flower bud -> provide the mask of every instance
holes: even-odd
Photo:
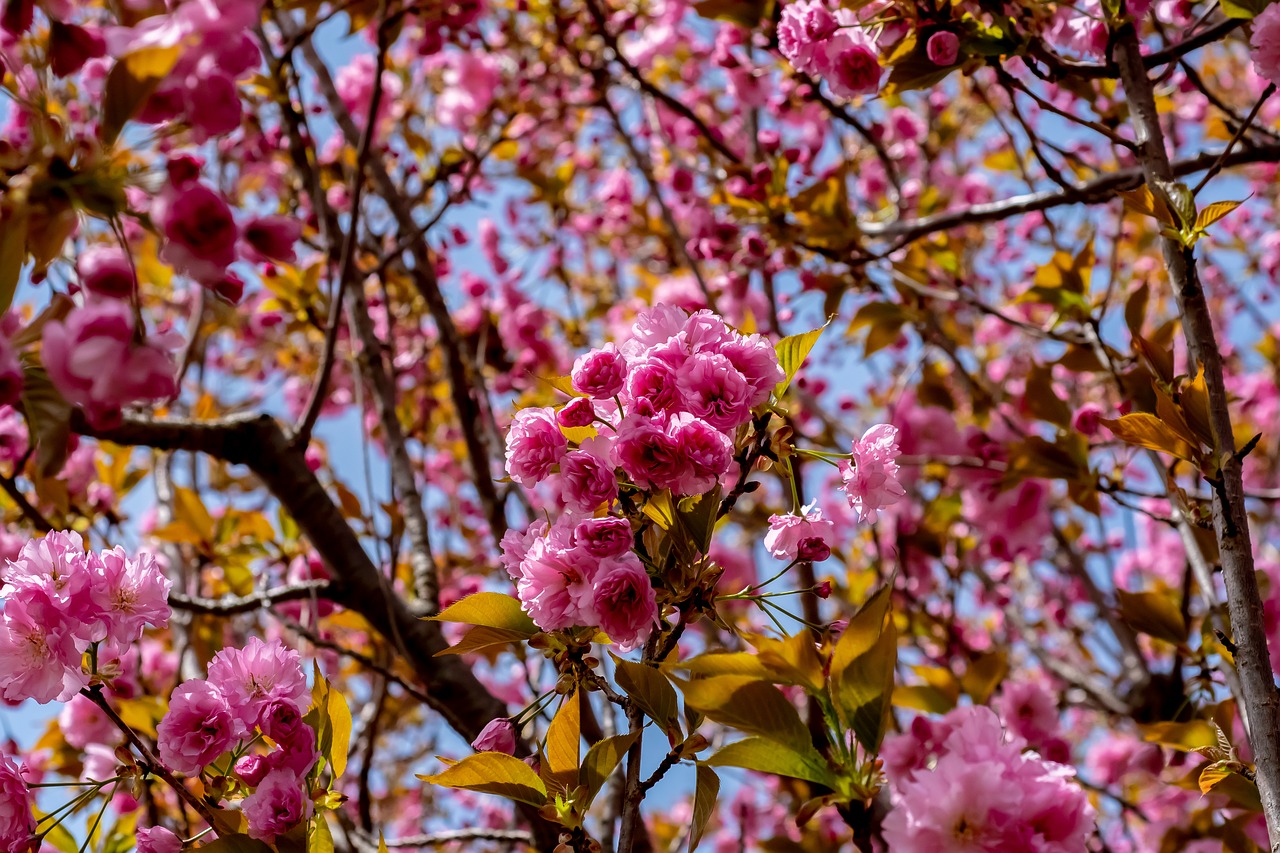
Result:
[[[955,64],[958,58],[959,50],[959,40],[956,34],[949,31],[941,31],[932,35],[927,41],[926,52],[930,61],[939,66],[950,66]]]
[[[590,399],[579,397],[567,404],[557,412],[557,420],[560,425],[567,428],[582,427],[590,425],[595,417],[595,411]]]
[[[499,752],[513,756],[517,740],[517,730],[513,722],[506,717],[493,720],[487,724],[471,745],[477,752]]]
[[[797,551],[797,558],[802,561],[813,562],[823,562],[831,556],[831,549],[821,537],[808,537],[799,543]]]

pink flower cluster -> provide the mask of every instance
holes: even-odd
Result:
[[[579,626],[599,626],[622,652],[640,647],[650,635],[658,617],[655,589],[637,555],[632,551],[633,539],[630,522],[618,517],[583,518],[564,513],[551,525],[538,521],[522,534],[510,530],[503,538],[503,563],[515,583],[524,609],[541,629],[550,631]]]
[[[1272,4],[1263,9],[1252,21],[1252,34],[1250,40],[1253,62],[1256,73],[1270,83],[1280,85],[1280,6]]]
[[[527,408],[517,413],[507,437],[507,470],[513,480],[529,488],[543,481],[555,482],[567,511],[552,524],[536,523],[523,534],[509,532],[503,542],[503,559],[526,611],[544,631],[576,626],[600,626],[624,652],[643,644],[659,617],[653,585],[633,548],[631,525],[618,516],[589,517],[602,507],[612,510],[620,487],[671,492],[678,497],[710,493],[732,469],[735,431],[751,419],[753,409],[767,402],[783,374],[773,346],[763,336],[738,334],[712,311],[688,312],[662,304],[640,315],[622,346],[609,343],[576,359],[571,376],[572,388],[581,395],[562,407]]]
[[[0,754],[0,851],[24,850],[36,829],[32,814],[32,798],[20,766],[6,755]]]
[[[831,10],[823,0],[799,0],[785,5],[777,29],[779,47],[782,53],[799,72],[826,79],[833,94],[842,99],[879,92],[883,75],[876,43],[861,26],[855,14],[847,9]]]
[[[311,815],[313,806],[305,781],[319,760],[315,731],[302,718],[308,700],[308,689],[298,653],[276,640],[267,643],[254,636],[243,648],[222,649],[209,664],[207,679],[186,680],[173,691],[168,710],[157,728],[160,759],[171,770],[193,776],[232,749],[238,754],[233,771],[248,786],[255,789],[242,804],[250,835],[269,842]],[[265,755],[240,751],[246,742],[260,733],[277,747]]]
[[[30,699],[42,704],[55,699],[66,701],[89,683],[90,674],[84,670],[83,654],[96,644],[100,661],[119,656],[140,639],[146,626],[163,627],[169,618],[168,592],[171,584],[149,553],[130,558],[121,548],[86,553],[79,533],[57,530],[25,544],[18,555],[1,570],[4,611],[0,621],[0,695],[9,702]]]
[[[870,428],[853,446],[850,462],[842,462],[840,467],[843,482],[840,487],[846,494],[860,521],[875,523],[879,510],[895,504],[905,495],[905,490],[897,478],[899,467],[896,461],[900,454],[897,428],[887,424],[879,424]]]
[[[1084,790],[1072,781],[1075,769],[1046,760],[1026,750],[1023,739],[1006,733],[995,713],[985,706],[956,709],[937,722],[918,716],[907,733],[887,739],[882,751],[885,770],[892,787],[894,805],[883,825],[887,847],[897,853],[968,853],[972,851],[1034,850],[1043,853],[1082,853],[1093,830],[1095,814]]]
[[[789,560],[804,559],[812,560],[825,549],[827,556],[830,552],[828,541],[834,536],[834,525],[832,521],[824,518],[821,508],[817,507],[816,501],[804,507],[799,514],[774,515],[770,517],[770,529],[764,540],[765,549],[776,558]]]

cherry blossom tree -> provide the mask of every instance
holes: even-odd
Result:
[[[1279,311],[1280,5],[1264,0],[445,0],[0,0],[0,699],[0,853],[460,850],[623,851],[1280,851],[1280,574]]]

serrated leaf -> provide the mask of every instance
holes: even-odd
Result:
[[[699,762],[696,768],[696,775],[692,821],[689,839],[689,851],[696,850],[717,804],[720,785],[719,776],[708,766]]]
[[[581,731],[581,692],[575,691],[565,698],[547,730],[543,770],[546,777],[562,790],[571,791],[578,786]]]
[[[810,735],[796,708],[777,687],[758,679],[740,676],[715,676],[710,678],[677,682],[684,695],[686,705],[716,722],[793,747],[810,744]]]
[[[883,630],[890,605],[892,590],[891,584],[886,583],[876,590],[858,611],[841,634],[832,653],[830,668],[830,677],[834,681],[853,660],[872,649]]]
[[[789,745],[761,737],[750,737],[743,740],[730,743],[704,761],[707,766],[729,766],[805,780],[833,788],[838,783],[826,762],[807,740],[803,745]]]
[[[1194,449],[1179,437],[1175,431],[1154,415],[1146,413],[1129,413],[1118,419],[1100,419],[1100,423],[1111,431],[1116,437],[1129,444],[1168,453],[1185,460],[1195,462],[1198,455]]]
[[[6,212],[4,227],[0,231],[0,315],[8,310],[12,304],[27,255],[27,238],[29,230],[30,218],[28,211],[24,209],[15,213]]]
[[[493,794],[539,807],[547,802],[547,791],[545,785],[532,768],[520,759],[498,752],[483,752],[468,756],[437,774],[416,776],[423,781],[446,787]]]
[[[432,621],[452,622],[498,629],[527,637],[533,637],[539,630],[528,614],[523,611],[519,600],[511,596],[494,592],[478,592],[467,596],[452,604],[436,615],[427,618]]]
[[[619,763],[642,733],[638,730],[607,738],[592,746],[588,751],[582,762],[581,784],[586,788],[586,797],[582,807],[585,811],[589,807]]]
[[[1177,226],[1175,216],[1163,198],[1155,196],[1148,186],[1144,185],[1136,190],[1130,191],[1123,191],[1119,193],[1125,203],[1125,207],[1134,212],[1150,217],[1167,226]]]
[[[103,95],[103,111],[98,135],[103,143],[109,146],[114,143],[126,123],[134,117],[175,65],[180,55],[180,46],[175,45],[143,48],[120,58],[108,73]]]
[[[779,363],[786,377],[778,383],[774,390],[774,397],[781,397],[785,392],[821,336],[827,325],[801,334],[789,336],[779,340],[775,347]]]
[[[824,683],[823,662],[818,656],[811,634],[806,630],[795,635],[781,639],[751,635],[746,638],[756,649],[759,660],[774,677],[772,680],[782,683],[800,684],[813,694],[822,690]]]
[[[1242,204],[1244,200],[1238,201],[1221,201],[1212,203],[1208,205],[1198,213],[1195,223],[1195,230],[1203,231],[1229,214]]]
[[[615,678],[619,687],[652,719],[667,731],[678,725],[679,712],[677,695],[670,681],[657,669],[646,664],[629,661],[611,654],[616,665]]]
[[[1170,593],[1150,591],[1136,593],[1118,589],[1116,593],[1121,617],[1136,630],[1175,645],[1180,645],[1186,641],[1188,628],[1178,603]]]

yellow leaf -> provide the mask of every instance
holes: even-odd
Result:
[[[352,716],[347,701],[340,691],[330,689],[328,693],[327,702],[332,738],[331,754],[327,756],[332,768],[332,774],[335,781],[343,775],[347,762],[352,731]]]
[[[214,543],[215,525],[214,520],[205,507],[201,498],[195,491],[185,487],[175,486],[173,505],[175,520],[183,522],[199,537],[199,541],[208,544]]]
[[[716,676],[687,682],[677,682],[684,694],[686,705],[714,721],[790,746],[810,745],[810,735],[797,710],[778,688],[764,681],[745,676]]]
[[[800,779],[834,788],[837,782],[826,762],[809,741],[799,744],[784,744],[762,737],[751,737],[728,744],[703,762],[710,766],[724,766],[739,767],[760,772]]]
[[[675,513],[670,493],[666,490],[651,494],[643,509],[644,514],[653,520],[661,530],[667,531],[671,529],[675,521]]]
[[[99,130],[100,139],[108,145],[113,144],[126,123],[134,117],[161,82],[172,70],[180,55],[180,47],[175,45],[143,48],[120,58],[108,73],[103,96],[103,112]]]
[[[538,807],[546,804],[547,792],[545,785],[535,772],[523,761],[500,752],[483,752],[468,756],[437,774],[416,776],[421,780],[440,786],[494,794]]]
[[[1240,201],[1222,201],[1211,203],[1198,213],[1195,225],[1196,231],[1203,231],[1232,212],[1244,202]]]
[[[1160,722],[1139,726],[1145,741],[1161,744],[1185,753],[1203,748],[1216,746],[1218,742],[1217,733],[1213,724],[1209,721],[1197,719],[1186,722]]]
[[[581,731],[580,713],[581,695],[577,690],[565,698],[548,728],[545,749],[545,765],[542,772],[547,780],[568,793],[578,786]]]
[[[1118,419],[1101,419],[1100,423],[1108,428],[1116,437],[1129,444],[1169,453],[1179,458],[1192,462],[1196,461],[1197,452],[1177,435],[1175,431],[1154,415],[1146,413],[1129,413]]]
[[[1186,641],[1188,628],[1178,601],[1170,593],[1151,591],[1134,593],[1124,590],[1116,590],[1121,617],[1136,630],[1175,645],[1180,645]]]
[[[494,592],[478,592],[460,599],[435,616],[427,617],[430,621],[453,622],[506,630],[531,637],[538,632],[538,628],[523,610],[519,601],[511,596]]]
[[[774,390],[774,396],[780,398],[784,393],[825,329],[827,324],[819,328],[802,334],[785,337],[776,344],[776,351],[779,363],[786,377],[778,383]]]
[[[583,811],[587,809],[606,782],[623,757],[642,733],[640,730],[604,739],[590,748],[582,761],[582,784],[586,789],[586,796],[582,804]]]
[[[629,661],[611,654],[616,666],[615,677],[619,687],[652,719],[666,730],[679,729],[678,720],[679,709],[677,695],[669,680],[656,668],[646,664]]]

